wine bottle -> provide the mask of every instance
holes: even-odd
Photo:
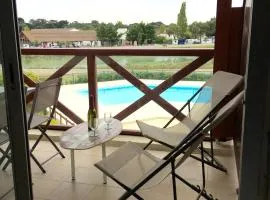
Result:
[[[88,130],[92,130],[93,127],[96,127],[96,120],[97,116],[96,111],[94,104],[94,99],[92,94],[90,97],[90,104],[88,112]]]

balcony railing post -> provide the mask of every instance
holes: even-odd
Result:
[[[93,95],[94,99],[94,105],[96,109],[97,115],[98,113],[98,103],[97,86],[97,75],[96,62],[96,58],[94,54],[92,54],[87,56],[87,63],[88,81],[88,93],[90,98],[90,95]],[[89,107],[91,102],[89,97]]]

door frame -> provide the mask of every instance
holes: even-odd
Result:
[[[4,1],[0,1],[0,41],[2,56],[3,77],[6,96],[7,118],[10,141],[12,152],[12,167],[13,171],[14,193],[16,199],[30,200],[33,199],[31,173],[29,153],[28,134],[26,123],[25,99],[23,85],[22,66],[21,64],[20,49],[16,8],[16,0],[6,0]]]
[[[244,57],[247,66],[245,104],[243,123],[242,145],[240,175],[240,193],[239,200],[245,200],[249,199],[264,200],[270,198],[269,184],[270,172],[270,103],[270,63],[269,58],[270,52],[269,48],[270,42],[269,38],[270,32],[270,27],[266,25],[266,21],[270,16],[269,10],[270,6],[269,0],[256,1],[252,0],[246,0],[245,14],[244,35],[246,36],[247,46],[247,53]]]

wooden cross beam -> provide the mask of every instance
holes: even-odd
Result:
[[[86,57],[84,56],[75,56],[72,58],[61,67],[54,73],[45,80],[50,80],[52,79],[61,77],[68,73],[71,69],[72,69]],[[76,123],[80,123],[84,121],[83,120],[60,102],[59,100],[57,104],[57,109],[59,110],[67,116],[73,121]],[[37,83],[32,80],[31,78],[24,74],[24,81],[27,85],[31,87],[35,87]],[[30,92],[26,97],[26,103],[28,103],[33,100],[34,95],[34,91],[32,92]]]
[[[199,57],[189,64],[180,70],[172,76],[163,82],[158,86],[152,90],[149,88],[141,81],[135,77],[118,63],[108,56],[98,56],[100,59],[115,71],[131,83],[137,88],[145,94],[145,95],[136,101],[116,115],[115,118],[122,120],[140,108],[147,103],[152,100],[162,107],[168,112],[174,116],[178,110],[173,106],[161,97],[159,95],[167,89],[201,66],[210,60],[214,56],[203,56]],[[181,120],[186,115],[180,114],[177,119]]]

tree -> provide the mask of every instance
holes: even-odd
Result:
[[[97,29],[99,25],[99,22],[96,20],[92,20],[91,23],[94,28]]]
[[[191,36],[196,39],[199,38],[200,33],[200,29],[199,22],[195,22],[197,21],[193,22],[190,26],[189,24],[189,31],[191,32]]]
[[[164,44],[168,43],[168,41],[165,37],[161,36],[157,36],[155,40],[155,43],[158,44]]]
[[[132,24],[128,29],[126,38],[127,40],[132,42],[133,45],[134,43],[134,42],[138,40],[139,24]]]
[[[153,26],[149,24],[147,24],[146,26],[145,24],[144,30],[145,38],[145,42],[146,40],[147,44],[152,44],[155,40],[155,36],[156,38],[155,34],[155,30]]]
[[[205,33],[206,29],[206,24],[201,22],[194,22],[189,26],[189,30],[191,33],[192,37],[198,39],[199,37],[200,41],[201,43],[202,37]]]
[[[29,24],[31,29],[41,29],[45,28],[46,24],[47,24],[47,20],[45,19],[31,19],[29,22]]]
[[[19,32],[24,31],[27,26],[25,23],[24,19],[19,17],[18,20]]]
[[[166,33],[166,27],[163,23],[162,26],[161,24],[158,30],[158,34],[159,33],[161,34]]]
[[[110,45],[115,45],[119,40],[121,36],[117,32],[117,27],[115,26],[111,23],[107,24],[103,23],[101,23],[98,27],[96,31],[97,31],[97,35],[98,39],[102,41],[103,45],[105,41],[106,42],[109,42]]]
[[[166,29],[166,33],[170,36],[173,35],[174,39],[176,39],[177,35],[178,26],[175,24],[171,23]]]
[[[69,23],[67,20],[61,20],[57,22],[57,27],[60,28],[64,28],[68,27]]]
[[[150,44],[155,40],[155,31],[154,27],[150,24],[147,24],[147,25],[142,22],[139,24],[134,24],[129,27],[127,33],[127,40],[131,41],[133,45],[135,40],[136,41],[141,45],[145,43]]]
[[[50,21],[46,21],[48,22],[46,23],[44,28],[58,28],[57,25],[58,21],[56,20],[48,20]]]
[[[117,28],[117,29],[121,28],[125,28],[125,26],[121,21],[117,21],[115,25]]]
[[[211,18],[210,20],[205,23],[205,34],[207,37],[211,37],[215,36],[216,28],[216,18]]]
[[[180,39],[180,37],[184,38],[187,31],[188,26],[187,24],[186,9],[186,2],[183,2],[181,6],[180,13],[179,11],[177,22],[178,30],[177,35]]]

